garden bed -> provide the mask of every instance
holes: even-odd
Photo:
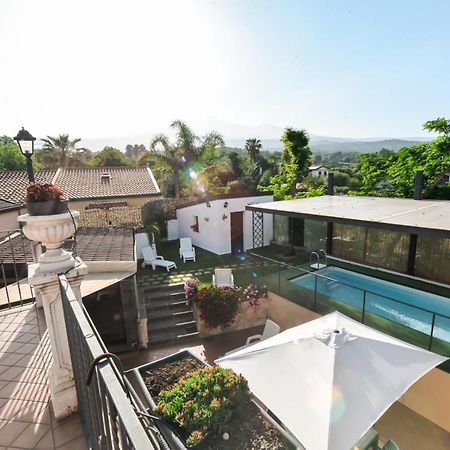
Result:
[[[195,449],[202,450],[213,449],[222,450],[261,450],[290,449],[295,447],[289,440],[286,433],[251,400],[245,408],[235,411],[230,421],[224,427],[219,437],[210,433]],[[161,391],[176,384],[179,379],[188,373],[204,368],[207,364],[190,352],[186,350],[132,370],[138,377],[138,382],[143,391],[143,395],[152,411],[155,410],[157,397]],[[186,448],[184,443],[187,436],[184,430],[172,424],[168,427],[166,422],[159,422],[161,431],[173,448],[182,449]],[[224,441],[222,433],[228,433],[229,439]]]
[[[232,323],[227,326],[220,326],[213,328],[207,326],[205,322],[201,317],[201,314],[199,308],[195,303],[193,306],[193,312],[197,327],[200,337],[204,337],[217,335],[264,325],[266,321],[268,313],[267,303],[269,301],[265,299],[256,307],[251,306],[248,302],[239,302],[238,311]]]

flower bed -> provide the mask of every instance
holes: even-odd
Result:
[[[267,316],[267,288],[251,283],[248,287],[243,290],[236,288],[226,288],[210,287],[202,289],[193,296],[193,311],[200,337],[216,335],[262,325],[265,323]]]
[[[152,412],[159,412],[166,420],[157,422],[163,434],[168,440],[171,448],[183,449],[187,447],[193,447],[198,450],[214,449],[219,450],[271,450],[296,448],[290,442],[285,432],[250,399],[246,382],[243,378],[226,369],[215,367],[209,367],[190,352],[186,350],[132,370],[142,389],[147,404]],[[182,426],[185,422],[189,422],[194,428]],[[209,424],[207,429],[201,428],[204,423]],[[194,371],[194,376],[188,374]],[[212,418],[213,413],[218,413]]]

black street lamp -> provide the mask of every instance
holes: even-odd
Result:
[[[27,170],[28,178],[30,183],[35,181],[34,176],[32,164],[32,160],[31,158],[34,152],[34,142],[36,139],[26,130],[22,126],[22,129],[18,133],[14,140],[16,140],[19,146],[21,152],[26,158]]]

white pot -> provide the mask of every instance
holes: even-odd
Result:
[[[46,247],[46,252],[40,255],[38,259],[40,273],[59,273],[68,270],[74,266],[75,261],[71,253],[62,249],[63,242],[74,234],[76,229],[76,225],[75,218],[80,215],[78,211],[72,211],[69,213],[57,214],[53,215],[33,216],[25,214],[18,217],[18,221],[26,223],[22,230],[24,234],[29,240],[40,242]]]

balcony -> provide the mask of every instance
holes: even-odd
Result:
[[[153,434],[155,424],[129,392],[121,367],[125,370],[167,355],[182,348],[189,348],[209,362],[244,343],[247,336],[261,329],[249,329],[223,335],[219,338],[185,340],[160,343],[150,341],[149,348],[136,351],[130,339],[125,339],[121,347],[120,361],[109,353],[114,345],[105,344],[101,336],[108,336],[103,329],[97,330],[95,313],[92,318],[87,310],[89,302],[82,306],[68,277],[59,275],[58,288],[61,298],[76,389],[78,412],[58,421],[53,416],[47,370],[52,361],[49,333],[43,312],[33,301],[33,291],[21,277],[20,267],[12,268],[5,266],[12,274],[5,283],[9,290],[10,302],[4,289],[4,309],[0,314],[0,334],[2,358],[0,364],[1,400],[3,404],[0,408],[5,433],[0,434],[0,446],[24,448],[84,448],[159,448],[158,435]],[[273,317],[284,329],[314,318],[314,293],[303,297],[300,303],[292,301],[299,291],[289,283],[290,279],[307,270],[309,258],[299,258],[287,264],[273,259],[273,253],[267,249],[258,255],[218,256],[199,250],[197,263],[187,264],[188,269],[182,269],[168,274],[164,271],[138,270],[137,277],[139,299],[134,305],[136,316],[142,318],[146,289],[180,281],[197,275],[203,283],[209,283],[215,267],[232,266],[237,284],[244,285],[253,279],[272,288],[269,317]],[[394,404],[375,426],[380,433],[381,442],[394,438],[402,448],[427,448],[431,442],[436,450],[448,448],[450,437],[449,433],[412,410],[403,403],[399,402]],[[95,294],[97,288],[104,289],[105,275],[94,270],[87,283],[81,282],[81,293],[88,285],[92,286],[82,301]],[[176,258],[176,244],[167,244],[160,250],[169,260],[172,254]],[[94,269],[109,262],[100,260],[109,252],[105,251],[93,264]],[[23,245],[17,245],[13,260],[24,265],[18,254]],[[326,306],[326,299],[318,296],[318,305]],[[93,253],[93,243],[84,247]],[[110,240],[109,255],[114,249]],[[148,310],[150,318],[156,311]]]

